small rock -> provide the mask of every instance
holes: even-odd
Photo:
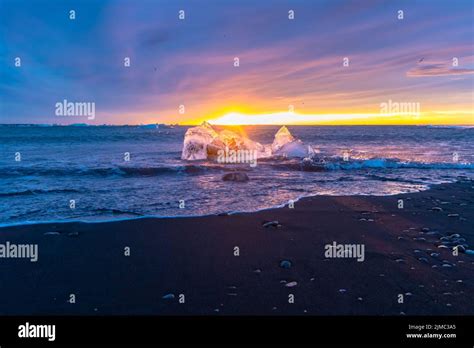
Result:
[[[428,232],[431,230],[429,228],[425,227],[421,228],[421,231],[424,232]]]
[[[170,293],[165,295],[161,298],[163,299],[168,300],[170,300],[175,298],[175,295],[172,293]]]
[[[340,293],[345,293],[347,290],[343,288],[342,288],[338,290]]]
[[[293,287],[297,286],[297,282],[295,281],[291,281],[293,282],[286,283],[285,286],[286,287]]]
[[[459,214],[451,213],[453,214],[448,214],[448,217],[459,217]]]
[[[60,235],[60,232],[54,231],[50,231],[52,232],[45,232],[44,235]]]
[[[68,233],[68,236],[74,237],[79,236],[79,232],[75,231]]]
[[[262,272],[261,269],[256,269],[252,272],[259,274]]]
[[[440,207],[434,207],[432,208],[431,209],[431,210],[436,211],[442,211],[444,210]]]
[[[225,181],[244,182],[250,181],[249,180],[249,178],[247,174],[242,172],[234,172],[232,173],[227,173],[223,175],[222,180]]]
[[[287,260],[282,260],[280,263],[280,267],[286,269],[287,269],[291,268],[292,264],[291,261]]]

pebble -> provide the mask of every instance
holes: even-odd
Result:
[[[448,214],[448,217],[459,217],[459,214]]]
[[[50,232],[45,232],[44,235],[60,235],[60,232],[52,231]]]
[[[295,281],[291,281],[293,282],[286,283],[285,286],[288,287],[293,287],[297,286],[297,282]]]
[[[173,299],[175,298],[175,295],[171,293],[164,295],[162,298],[166,300]]]
[[[291,268],[292,264],[291,261],[287,260],[282,260],[280,263],[280,267],[286,269],[287,269]]]
[[[281,226],[279,222],[280,221],[275,220],[275,221],[264,222],[262,225],[264,228],[273,227],[279,227]]]
[[[358,297],[358,301],[363,301],[363,298],[362,297]]]
[[[343,288],[342,288],[338,290],[340,293],[345,293],[347,290]]]
[[[399,259],[395,260],[397,263],[403,263],[406,261],[403,259]]]
[[[431,253],[430,256],[433,257],[439,257],[440,254],[438,253]]]
[[[261,273],[262,272],[261,269],[255,269],[253,272],[257,274]]]
[[[429,228],[425,227],[421,228],[421,231],[424,232],[428,232],[431,230]]]
[[[444,210],[440,207],[433,207],[432,210],[435,211],[442,211]]]
[[[79,232],[76,231],[68,233],[68,236],[74,237],[79,236]]]
[[[428,263],[428,259],[424,257],[422,257],[417,259],[421,262],[423,262]]]

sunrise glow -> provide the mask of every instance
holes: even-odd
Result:
[[[282,112],[251,114],[236,112],[230,112],[218,117],[210,119],[209,122],[216,125],[315,125],[319,124],[328,125],[335,124],[358,125],[362,125],[366,124],[375,125],[434,124],[459,124],[470,125],[474,124],[474,120],[473,113],[467,112],[448,113],[444,112],[420,113],[419,115],[411,113],[344,113],[304,114],[286,111]]]

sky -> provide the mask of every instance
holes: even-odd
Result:
[[[49,123],[132,124],[163,123],[196,124],[206,120],[219,124],[474,124],[474,3],[470,0],[345,1],[329,0],[282,1],[278,0],[117,0],[113,1],[99,0],[0,0],[0,123]],[[57,104],[65,101],[72,103],[94,103],[94,116],[57,114]],[[179,10],[184,10],[185,20],[179,18]],[[125,66],[125,57],[130,57],[130,66]],[[289,11],[294,11],[294,19],[289,19]],[[75,11],[75,19],[70,18],[71,10]]]

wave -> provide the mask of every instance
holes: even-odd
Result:
[[[32,190],[15,191],[9,192],[0,192],[0,197],[9,197],[14,196],[33,195],[42,194],[59,193],[76,193],[80,192],[80,191],[72,189],[53,189],[49,190],[39,189],[34,189]]]
[[[401,161],[396,159],[376,158],[361,160],[342,161],[338,160],[330,163],[325,163],[324,166],[327,170],[340,170],[363,169],[447,169],[451,170],[460,169],[474,169],[474,164],[470,163],[461,163],[439,162],[427,162],[405,161]]]
[[[371,169],[426,169],[449,170],[474,170],[474,164],[468,163],[433,162],[429,163],[410,161],[403,161],[396,159],[378,158],[344,161],[340,158],[329,158],[319,159],[315,158],[311,160],[307,159],[279,159],[258,161],[256,169],[247,164],[222,164],[204,161],[194,164],[167,166],[143,166],[139,167],[125,166],[91,168],[77,167],[54,168],[36,167],[6,167],[0,168],[0,177],[6,178],[28,176],[76,177],[77,176],[106,177],[140,177],[168,175],[194,175],[238,171],[252,171],[260,168],[269,168],[273,170],[314,172],[344,170]],[[25,195],[41,193],[55,193],[55,189],[44,192],[40,190],[25,190],[27,191],[0,193],[0,196],[17,195]]]
[[[51,176],[55,177],[82,176],[105,177],[114,176],[123,177],[146,176],[154,176],[178,174],[199,174],[207,172],[231,171],[235,171],[236,166],[229,165],[209,164],[205,163],[201,165],[191,165],[175,166],[127,167],[123,166],[111,167],[91,168],[67,167],[63,168],[25,167],[6,167],[0,168],[0,177],[7,178],[20,176]],[[239,171],[251,170],[249,168],[239,168]]]
[[[449,129],[473,129],[474,127],[474,126],[462,125],[428,125],[427,128],[432,128]]]

